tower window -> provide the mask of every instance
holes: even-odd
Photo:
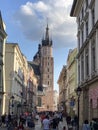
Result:
[[[49,86],[49,82],[48,80],[48,84]]]
[[[48,71],[49,73],[49,69],[48,67]]]

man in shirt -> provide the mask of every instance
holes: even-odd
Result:
[[[48,116],[46,116],[42,123],[43,125],[43,129],[45,130],[49,130],[50,128],[50,121]]]

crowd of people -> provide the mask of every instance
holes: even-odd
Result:
[[[29,113],[28,115],[22,114],[18,117],[17,116],[8,114],[7,116],[6,112],[4,115],[0,116],[0,126],[6,127],[7,129],[8,130],[79,130],[77,129],[78,123],[78,117],[76,116],[75,115],[72,119],[71,116],[67,115],[66,115],[62,112],[40,112],[38,113]],[[83,122],[81,130],[98,130],[98,119],[92,119],[92,120],[89,124],[88,120],[86,120]],[[38,122],[40,122],[40,128],[35,129],[35,124]]]
[[[4,115],[0,116],[0,127],[6,127],[7,129],[8,130],[25,130],[26,126],[27,128],[31,128],[35,127],[34,118],[33,114],[31,113],[27,114],[29,115],[22,114],[18,117],[17,115],[9,114],[7,116],[6,112]]]

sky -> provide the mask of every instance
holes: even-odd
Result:
[[[50,39],[51,38],[53,42],[53,47],[54,67],[54,89],[59,90],[57,82],[61,71],[63,67],[63,65],[66,65],[68,53],[69,53],[69,49],[73,49],[73,48],[77,47],[76,26],[76,19],[72,17],[70,17],[70,13],[73,1],[74,0],[0,0],[0,8],[3,20],[6,26],[7,40],[7,42],[18,43],[19,46],[21,51],[26,57],[28,61],[31,61],[38,50],[38,44],[40,44],[43,37],[45,33],[45,31],[47,24],[47,20],[48,22]]]

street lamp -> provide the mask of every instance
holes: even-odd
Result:
[[[78,121],[77,130],[79,130],[79,113],[80,109],[79,105],[81,92],[82,91],[81,87],[77,87],[77,89],[75,90],[78,97]]]

